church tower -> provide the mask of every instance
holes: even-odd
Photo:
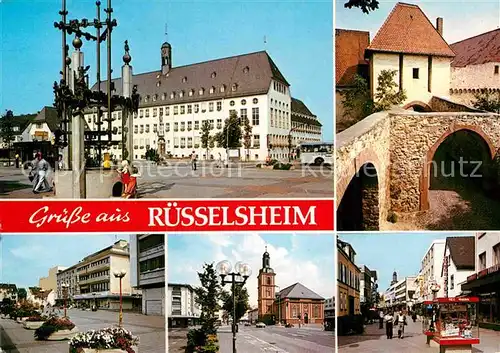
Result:
[[[396,284],[398,282],[397,277],[397,273],[395,270],[393,273],[393,280],[391,281],[391,285]]]
[[[270,256],[267,250],[267,245],[266,249],[262,257],[262,267],[259,271],[258,280],[258,317],[260,318],[267,314],[272,314],[272,310],[273,304],[275,300],[275,275],[274,271],[270,266]]]
[[[163,75],[165,75],[169,73],[172,67],[172,50],[171,46],[168,42],[164,42],[161,47],[161,70]]]

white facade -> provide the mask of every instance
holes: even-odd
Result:
[[[485,233],[481,233],[477,234],[476,239],[476,272],[479,272],[491,268],[495,266],[500,266],[500,232],[489,232]]]
[[[458,270],[451,256],[450,250],[448,246],[446,246],[445,252],[444,256],[448,259],[447,282],[447,297],[455,297],[459,296],[462,292],[461,287],[462,284],[467,282],[467,277],[475,273],[475,270]],[[445,294],[446,292],[445,288],[446,282],[443,278],[443,290]],[[443,270],[443,275],[445,275],[444,268]]]
[[[0,284],[0,303],[4,298],[8,298],[13,301],[17,301],[17,288],[15,285],[11,284]]]
[[[35,305],[42,306],[46,306],[50,304],[51,306],[55,305],[56,297],[56,293],[54,290],[50,290],[49,293],[33,293],[31,289],[27,289],[27,296],[26,300],[31,303]]]
[[[53,133],[46,122],[41,122],[32,121],[25,129],[20,136],[20,141],[26,142],[37,141],[52,141],[54,137]]]
[[[213,128],[210,135],[212,136],[223,130],[225,120],[230,116],[230,110],[236,110],[238,117],[247,116],[252,127],[251,147],[249,153],[249,160],[264,160],[268,154],[268,142],[274,146],[271,152],[271,158],[282,159],[288,157],[288,136],[292,127],[291,122],[291,98],[289,89],[285,88],[285,93],[274,89],[274,81],[272,81],[268,93],[264,95],[243,96],[238,98],[222,99],[211,101],[202,101],[193,103],[169,104],[168,97],[159,97],[157,106],[139,109],[138,114],[134,116],[133,123],[134,159],[144,159],[148,148],[163,150],[159,143],[160,138],[165,140],[164,153],[176,158],[188,158],[194,150],[201,160],[207,159],[206,150],[201,147],[201,128],[204,121],[208,120]],[[113,138],[120,141],[122,137],[122,112],[114,112],[112,126],[117,128],[117,133]],[[226,149],[216,146],[210,149],[208,157],[217,159],[220,152],[222,158],[226,160]],[[97,114],[86,114],[85,118],[91,130],[97,131]],[[104,151],[110,153],[119,160],[123,157],[120,145]],[[243,160],[246,154],[246,147],[240,147],[240,155]],[[296,132],[304,138],[310,135],[300,132]],[[105,112],[103,118],[108,118]]]
[[[196,295],[193,289],[190,285],[184,284],[174,284],[168,283],[168,299],[169,297],[168,316],[170,318],[199,318],[201,314],[201,310],[200,306],[196,302]]]
[[[416,287],[415,282],[416,278],[415,276],[411,276],[403,279],[393,284],[388,288],[384,294],[385,305],[388,306],[401,305],[405,305],[409,307],[413,306],[415,299],[415,295]]]
[[[430,91],[429,88],[429,56],[403,54],[402,77],[402,88],[406,91],[407,98],[402,105],[415,101],[421,101],[427,104],[433,96],[449,97],[451,73],[451,58],[439,57],[433,56],[431,62],[431,74]],[[372,74],[371,78],[374,95],[378,86],[378,78],[381,72],[385,70],[390,70],[398,72],[394,78],[395,83],[399,85],[400,79],[400,53],[373,53],[370,64],[372,68]]]
[[[427,251],[421,262],[421,273],[423,284],[422,282],[423,293],[421,293],[422,297],[420,300],[433,300],[433,293],[429,287],[435,280],[440,287],[440,289],[437,293],[437,297],[442,297],[444,292],[443,286],[443,282],[441,278],[441,273],[445,249],[445,239],[440,239],[438,240],[434,240]]]

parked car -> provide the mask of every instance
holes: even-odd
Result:
[[[256,324],[256,328],[265,328],[266,326],[263,322],[259,322]]]

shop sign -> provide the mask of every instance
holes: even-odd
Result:
[[[489,268],[488,269],[488,274],[491,274],[499,271],[500,269],[500,264],[497,264]]]

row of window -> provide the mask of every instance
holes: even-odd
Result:
[[[345,264],[341,263],[340,264],[338,270],[339,271],[338,275],[338,279],[340,282],[345,284],[359,291],[360,287],[360,283],[359,274],[356,273],[351,271]]]
[[[140,262],[140,273],[142,273],[159,269],[164,269],[165,267],[165,260],[164,256],[160,256]]]
[[[347,311],[351,311],[353,315],[359,313],[359,300],[358,302],[357,298],[350,297],[354,300],[351,300],[351,305],[355,306],[353,308],[349,308],[349,296],[345,293],[341,292],[340,294],[339,303],[339,311],[343,312]]]
[[[270,108],[270,126],[272,127],[288,129],[290,128],[289,112],[283,111],[276,109]]]
[[[84,266],[80,268],[79,267],[79,271],[84,271],[92,268],[98,266],[109,263],[109,257],[106,257],[106,258],[93,262],[90,264]]]
[[[93,284],[86,288],[82,288],[80,291],[81,294],[109,291],[110,285],[109,287],[110,283],[108,282],[102,282],[104,283]]]
[[[275,81],[273,81],[273,84],[274,90],[283,94],[285,94],[287,93],[287,89],[286,85],[283,84],[279,82]]]
[[[178,98],[184,98],[186,94],[186,91],[182,90],[178,92],[171,92],[169,96],[171,100]],[[149,103],[150,99],[154,102],[160,99],[160,97],[157,93],[151,96],[147,95],[141,98],[145,103]],[[231,92],[237,92],[239,86],[236,82],[231,85]],[[206,89],[202,87],[198,89],[198,95],[201,96],[205,95]],[[209,94],[213,94],[217,92],[217,88],[214,86],[209,87]],[[228,87],[223,84],[218,89],[220,93],[224,93]],[[190,89],[187,93],[189,97],[193,97],[196,93],[195,89]],[[167,93],[163,93],[160,100],[167,100]],[[156,84],[157,88],[161,86],[161,81],[158,81]],[[185,76],[183,79],[183,83],[187,83],[187,79]]]
[[[104,270],[106,271],[103,271],[92,273],[89,275],[78,276],[80,281],[85,281],[89,279],[96,278],[103,276],[108,276],[110,275],[109,270]]]
[[[149,108],[139,109],[138,114],[139,118],[149,118],[151,111],[152,117],[163,116],[170,116],[171,114],[178,115],[198,113],[201,111],[201,113],[209,112],[222,111],[222,101],[218,101],[216,102],[206,102],[191,104],[183,105],[179,105],[155,108]],[[232,100],[228,103],[233,107],[236,104],[234,100]],[[246,99],[241,99],[241,105],[246,105]],[[253,100],[253,104],[257,104],[259,99],[255,98]],[[117,118],[120,119],[121,115]]]

